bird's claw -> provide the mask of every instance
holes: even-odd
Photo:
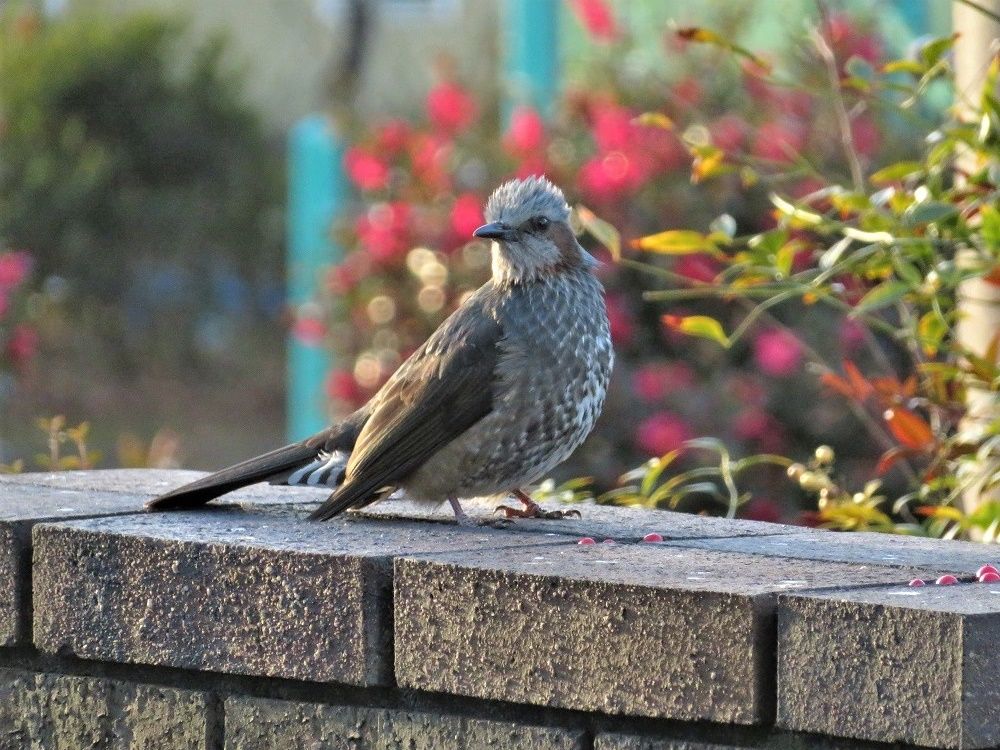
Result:
[[[563,519],[573,517],[582,518],[580,511],[573,509],[564,511],[560,510],[545,510],[535,502],[525,503],[525,509],[512,508],[506,505],[500,505],[495,508],[494,513],[502,513],[505,519],[522,518],[529,519],[533,518],[542,519]]]

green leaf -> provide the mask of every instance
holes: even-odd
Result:
[[[923,282],[923,277],[918,269],[897,251],[891,254],[891,260],[894,268],[900,279],[906,282],[911,288],[919,286]]]
[[[904,179],[913,175],[919,174],[924,171],[924,164],[914,161],[904,161],[889,165],[877,171],[870,176],[871,182],[875,184],[882,184],[896,182]]]
[[[981,233],[987,248],[995,252],[1000,250],[1000,211],[995,206],[987,205],[982,207],[980,211],[981,225]]]
[[[725,348],[729,348],[731,341],[725,333],[721,323],[715,319],[708,316],[699,315],[689,316],[664,315],[661,320],[669,327],[685,334],[708,339],[715,341]]]
[[[926,68],[930,68],[939,62],[941,59],[954,45],[960,34],[955,33],[949,36],[934,39],[921,47],[919,54]]]
[[[762,73],[769,73],[771,69],[770,63],[759,57],[749,50],[730,41],[716,32],[700,27],[676,28],[676,35],[685,41],[705,43],[719,47],[751,61],[759,68]]]
[[[902,281],[894,280],[889,280],[871,289],[859,302],[852,311],[852,316],[889,306],[899,300],[910,291],[910,286]]]
[[[885,64],[882,68],[882,73],[890,74],[900,72],[910,73],[916,76],[922,75],[926,70],[925,66],[913,60],[903,59],[898,59]]]
[[[933,201],[928,201],[911,206],[904,214],[904,219],[909,226],[916,226],[944,221],[958,215],[958,209],[953,204]]]

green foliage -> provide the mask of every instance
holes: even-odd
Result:
[[[195,280],[195,298],[205,300],[211,270],[224,263],[248,279],[279,265],[279,243],[272,216],[280,195],[279,165],[267,147],[256,116],[240,99],[238,81],[223,71],[221,38],[192,49],[183,46],[181,25],[156,15],[81,17],[72,15],[50,22],[31,16],[8,14],[0,19],[0,235],[11,246],[34,252],[41,278],[55,274],[67,280],[79,319],[91,319],[111,333],[124,325],[121,297],[139,278],[164,268],[181,268]],[[177,336],[189,320],[175,320],[169,335]]]
[[[812,347],[802,345],[832,397],[843,399],[884,450],[875,473],[860,491],[851,491],[837,475],[830,448],[806,464],[790,465],[789,476],[818,501],[817,523],[837,529],[893,531],[951,537],[978,528],[989,541],[999,538],[1000,520],[996,502],[985,502],[969,516],[955,506],[971,490],[986,498],[1000,489],[1000,420],[987,409],[985,420],[969,420],[969,393],[994,404],[1000,399],[999,331],[984,351],[970,351],[958,337],[960,287],[975,278],[1000,286],[1000,104],[996,96],[1000,65],[1000,57],[991,64],[982,92],[965,112],[946,113],[926,137],[922,158],[890,164],[864,177],[849,134],[844,132],[845,160],[855,166],[850,182],[827,176],[807,194],[794,199],[776,190],[769,195],[776,221],[772,229],[742,236],[674,229],[633,240],[633,248],[661,256],[709,252],[721,268],[713,280],[700,282],[669,275],[684,286],[646,293],[647,299],[663,302],[704,298],[736,300],[746,312],[731,334],[711,316],[663,316],[670,328],[732,347],[784,303],[822,307],[865,326],[871,368],[882,373],[865,375],[852,360],[837,368]],[[947,55],[957,36],[926,43],[916,60],[892,61],[879,70],[866,69],[862,85],[854,75],[833,76],[832,96],[855,107],[869,105],[874,96],[904,112],[917,106],[931,81],[952,81]],[[625,477],[640,483],[623,491],[623,497],[653,497],[642,489],[661,482],[659,492],[703,491],[701,468],[661,480],[666,456]],[[705,170],[705,145],[695,149],[694,177],[700,181],[759,167],[713,151],[711,169]],[[883,492],[882,477],[891,475],[904,486],[891,503]],[[740,496],[734,490],[718,494],[732,508]],[[717,44],[714,36],[699,40]]]

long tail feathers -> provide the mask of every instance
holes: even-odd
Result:
[[[244,486],[276,478],[312,463],[318,458],[317,446],[303,442],[286,446],[211,474],[151,500],[146,504],[146,508],[152,510],[170,510],[191,508],[204,504],[217,497]]]

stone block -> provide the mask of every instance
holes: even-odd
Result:
[[[876,533],[817,533],[808,531],[778,536],[682,540],[670,543],[680,546],[722,551],[748,553],[798,559],[849,563],[858,565],[903,566],[920,570],[922,577],[936,578],[945,572],[974,579],[975,571],[986,562],[997,563],[1000,559],[994,547],[977,543]]]
[[[400,747],[415,750],[477,750],[482,747],[503,750],[580,750],[583,732],[531,726],[511,722],[416,712],[324,705],[239,697],[233,697],[225,702],[225,750],[256,750],[260,748],[321,748],[333,750],[395,750]]]
[[[12,645],[28,639],[30,599],[29,584],[30,530],[33,525],[41,521],[133,513],[141,506],[134,500],[115,493],[39,485],[24,479],[35,475],[0,475],[0,646]]]
[[[514,550],[471,551],[397,560],[394,581],[396,679],[403,687],[507,701],[607,713],[745,724],[767,722],[773,711],[773,610],[777,593],[834,585],[867,585],[909,580],[912,570],[795,560],[649,544],[625,545],[597,544]]]
[[[0,750],[25,750],[29,748],[69,750],[207,750],[209,724],[205,697],[203,693],[94,678],[0,670]]]
[[[899,586],[813,593],[783,597],[778,610],[778,724],[789,729],[886,742],[905,742],[940,748],[982,748],[1000,745],[1000,648],[1000,584],[972,584],[914,588]]]
[[[231,509],[151,514],[35,526],[34,533],[34,641],[41,650],[85,658],[358,685],[388,684],[392,682],[391,558],[396,555],[549,543],[548,537],[442,524],[413,524],[344,519],[318,524],[304,521],[304,511],[270,509],[251,512]]]
[[[510,530],[517,532],[542,533],[579,538],[589,536],[601,541],[608,538],[621,542],[635,542],[651,532],[659,533],[665,539],[686,539],[749,536],[802,533],[804,528],[756,521],[728,519],[659,510],[587,504],[561,505],[546,503],[548,509],[579,509],[581,518],[572,517],[559,520],[541,519],[518,519],[511,524]],[[356,512],[363,517],[404,520],[439,521],[449,520],[452,514],[448,505],[433,506],[394,497]],[[461,501],[469,516],[483,518],[496,518],[494,511],[499,501],[476,498]],[[504,504],[519,507],[518,503],[512,500]],[[809,531],[807,533],[827,534],[831,532]]]

